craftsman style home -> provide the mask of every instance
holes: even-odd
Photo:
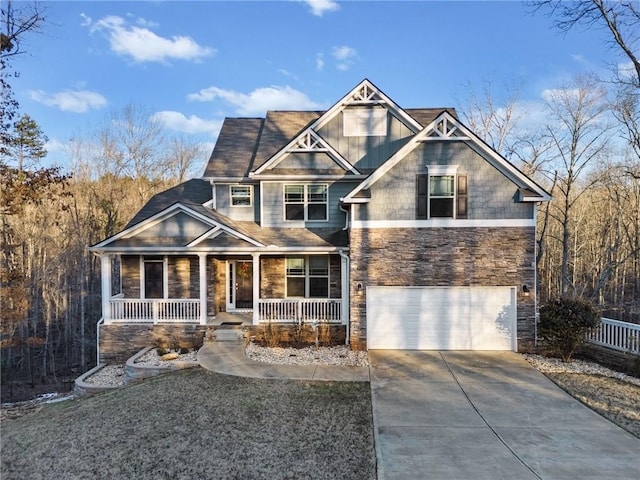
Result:
[[[371,82],[365,79],[326,111],[268,111],[264,118],[226,118],[202,178],[185,182],[152,198],[121,232],[89,248],[102,259],[102,336],[118,330],[121,344],[161,326],[178,325],[200,332],[234,320],[254,329],[266,324],[334,324],[354,349],[420,349],[527,350],[535,341],[535,229],[537,204],[550,200],[549,194],[470,131],[451,108],[403,109]]]

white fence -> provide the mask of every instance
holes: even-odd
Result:
[[[341,300],[335,299],[259,299],[258,303],[259,309],[259,321],[280,323],[307,322],[317,321],[323,323],[341,323]]]
[[[640,325],[615,320],[602,317],[600,326],[592,330],[588,335],[589,342],[598,345],[621,351],[640,354]]]
[[[199,323],[200,319],[200,300],[196,299],[133,299],[115,298],[110,300],[110,317],[107,323],[113,322],[140,323]]]

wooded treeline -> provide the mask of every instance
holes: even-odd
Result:
[[[0,362],[3,399],[14,382],[35,384],[75,377],[95,364],[96,325],[101,316],[99,261],[85,248],[118,232],[152,195],[200,173],[208,153],[186,137],[171,138],[149,110],[132,104],[113,112],[100,127],[69,142],[66,169],[42,168],[47,138],[34,119],[20,112],[9,85],[14,78],[7,60],[20,52],[20,35],[38,28],[43,18],[37,6],[15,15],[10,1],[3,4],[0,50],[0,224]],[[553,0],[532,3],[558,16],[557,27],[565,31],[580,23],[606,25],[611,31],[613,48],[619,47],[630,63],[614,66],[610,78],[582,75],[553,90],[545,90],[541,104],[525,106],[518,100],[518,89],[485,84],[479,93],[469,85],[467,98],[458,108],[461,119],[485,141],[553,194],[553,201],[538,205],[537,251],[539,304],[561,295],[590,298],[610,315],[629,321],[640,321],[640,65],[632,47],[640,42],[638,28],[640,15],[632,2],[583,1],[569,4]]]
[[[70,142],[68,171],[38,167],[44,156],[44,136],[35,122],[26,115],[20,118],[0,162],[0,178],[2,186],[0,201],[2,258],[0,273],[1,351],[3,394],[8,394],[13,381],[35,384],[65,381],[94,366],[96,361],[96,325],[101,316],[100,260],[87,251],[87,247],[120,231],[151,196],[201,172],[206,154],[201,146],[185,138],[168,137],[162,126],[142,107],[128,104],[123,110],[113,113],[106,127]],[[28,128],[17,128],[27,122]]]

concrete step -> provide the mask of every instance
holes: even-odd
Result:
[[[221,341],[238,341],[244,339],[244,331],[240,328],[228,327],[222,326],[213,331],[212,335],[205,335],[205,341],[212,337],[211,340],[220,342]]]

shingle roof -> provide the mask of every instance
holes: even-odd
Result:
[[[319,111],[268,111],[264,119],[256,118],[226,118],[224,122],[217,141],[204,173],[204,177],[230,177],[235,178],[248,177],[249,172],[258,168],[268,160],[305,128],[320,117],[325,112]],[[454,108],[431,108],[429,109],[406,109],[405,111],[423,126],[429,125],[444,109],[457,118]]]
[[[444,108],[412,109],[414,108],[404,110],[410,115],[424,127],[428,125],[441,113],[446,110],[450,113],[453,117],[458,118],[455,109],[450,107],[442,107]]]
[[[212,187],[208,181],[200,179],[192,179],[153,196],[131,220],[125,227],[126,229],[141,222],[178,202],[184,203],[186,202],[201,205],[212,199]]]
[[[204,172],[204,177],[246,177],[252,168],[253,161],[262,132],[265,120],[260,118],[226,118],[220,132],[214,148]]]

